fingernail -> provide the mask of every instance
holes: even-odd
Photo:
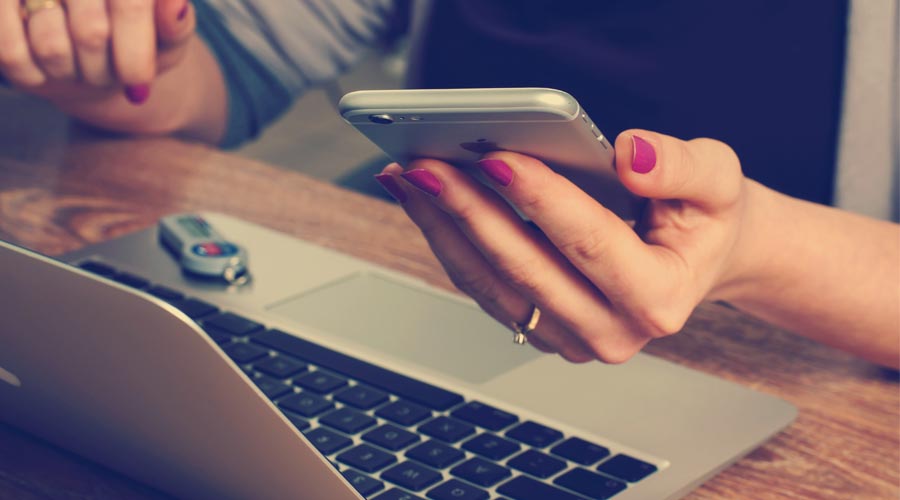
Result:
[[[513,178],[513,171],[504,161],[497,159],[484,159],[477,162],[476,164],[485,175],[497,183],[503,186],[509,186]]]
[[[375,175],[375,178],[387,192],[399,202],[404,204],[407,200],[407,196],[405,192],[401,187],[392,174],[385,173]]]
[[[650,172],[656,166],[656,154],[652,145],[648,141],[638,136],[632,135],[633,148],[632,171],[643,174]]]
[[[190,4],[186,1],[183,7],[179,12],[177,15],[177,20],[180,21],[184,20],[188,13]]]
[[[428,171],[423,169],[416,169],[400,174],[403,178],[419,189],[432,196],[435,197],[439,196],[442,190],[442,185],[438,178]]]
[[[147,84],[140,84],[142,85],[125,86],[125,95],[129,102],[135,105],[143,104],[148,98],[150,94],[150,86]]]

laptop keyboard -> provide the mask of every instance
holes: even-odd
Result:
[[[475,500],[503,498],[514,500],[562,500],[607,499],[638,485],[646,477],[657,472],[657,466],[593,442],[563,432],[458,394],[355,358],[232,313],[221,311],[218,307],[97,261],[80,263],[80,268],[148,293],[172,304],[198,323],[216,344],[228,355],[323,455],[328,457],[363,497],[376,500]]]

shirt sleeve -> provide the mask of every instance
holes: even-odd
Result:
[[[278,1],[256,0],[195,0],[199,33],[215,56],[225,79],[228,95],[228,122],[225,136],[220,145],[226,148],[232,148],[253,137],[285,111],[294,99],[311,87],[332,80],[360,59],[368,49],[398,28],[399,10],[396,0],[284,0]]]

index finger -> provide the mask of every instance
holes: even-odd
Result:
[[[121,83],[129,87],[148,86],[155,76],[156,70],[156,37],[153,0],[110,0],[110,13],[112,32],[112,49],[114,66]]]

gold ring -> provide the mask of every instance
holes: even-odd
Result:
[[[512,322],[511,326],[514,331],[513,342],[518,345],[524,345],[527,341],[527,335],[535,330],[540,319],[541,313],[540,309],[536,305],[532,305],[532,310],[529,318],[527,322],[523,323]]]
[[[23,0],[22,7],[23,17],[27,19],[29,17],[40,11],[53,9],[62,7],[63,5],[62,1],[58,0]]]

